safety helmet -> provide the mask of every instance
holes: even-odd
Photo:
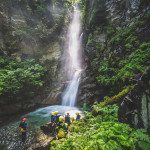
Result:
[[[25,122],[27,119],[28,118],[22,118],[22,122]]]
[[[79,112],[76,112],[76,115],[79,115]]]
[[[63,122],[64,117],[62,116],[60,116],[59,119],[60,122]]]
[[[56,112],[51,112],[51,115],[54,115],[55,113]]]
[[[74,117],[71,117],[71,118],[72,123],[75,119]]]
[[[55,115],[56,115],[60,112],[57,111],[55,111]]]

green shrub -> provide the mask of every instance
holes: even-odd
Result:
[[[96,78],[99,84],[103,85],[104,86],[109,86],[116,87],[121,84],[122,88],[125,84],[130,84],[129,82],[130,78],[134,78],[136,76],[137,72],[142,74],[146,71],[148,66],[149,66],[150,54],[150,42],[149,42],[140,38],[141,34],[140,35],[137,31],[141,28],[147,28],[147,21],[149,17],[149,15],[145,15],[144,17],[137,19],[134,20],[131,25],[127,26],[123,26],[125,27],[119,29],[115,29],[109,21],[109,24],[105,28],[108,35],[107,44],[106,50],[105,51],[110,55],[106,54],[105,59],[99,59],[99,60],[95,58],[95,60],[98,60],[99,62],[98,74]],[[119,54],[116,55],[117,50]],[[107,48],[108,46],[109,48],[108,50]]]
[[[134,78],[134,77],[138,71],[139,72],[144,73],[148,67],[149,66],[148,62],[150,59],[150,43],[148,42],[143,42],[139,47],[139,49],[138,49],[133,52],[132,52],[130,56],[124,60],[120,60],[118,67],[119,68],[114,68],[110,66],[113,64],[108,63],[108,60],[106,60],[102,61],[100,67],[99,66],[99,71],[100,75],[98,76],[97,77],[97,81],[102,84],[107,86],[108,85],[113,85],[119,83],[119,81],[123,81],[123,82],[130,79],[130,78]]]
[[[38,64],[33,60],[28,60],[20,62],[18,62],[12,59],[0,57],[0,68],[1,66],[0,73],[0,95],[3,95],[8,93],[11,94],[15,94],[19,92],[24,89],[32,89],[32,91],[36,90],[37,89],[42,86],[43,86],[44,82],[42,78],[44,76],[45,72],[44,67],[39,64]]]
[[[137,71],[143,73],[144,73],[148,66],[148,62],[150,59],[150,43],[144,43],[140,45],[139,49],[132,53],[126,61],[125,65],[123,66],[122,67],[118,72],[117,77],[123,79],[130,78],[134,77],[137,72]]]
[[[71,133],[67,136],[69,137],[60,140],[52,141],[51,143],[50,150],[60,150],[58,149],[65,150],[93,150],[91,149],[98,150],[121,150],[119,149],[125,150],[129,149],[131,150],[135,150],[137,145],[139,141],[143,141],[147,143],[150,143],[150,137],[142,130],[137,130],[130,128],[128,124],[119,123],[117,117],[118,112],[118,108],[117,105],[109,106],[103,108],[99,108],[99,112],[101,112],[98,116],[94,116],[90,113],[87,114],[84,119],[77,122],[71,125],[71,129],[72,127],[76,127],[79,129],[77,130],[71,130]]]

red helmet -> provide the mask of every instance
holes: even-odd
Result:
[[[28,118],[22,118],[22,122],[25,122],[27,119]]]

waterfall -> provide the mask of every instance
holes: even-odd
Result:
[[[66,88],[64,92],[63,91],[62,100],[62,105],[69,106],[75,106],[80,80],[82,68],[81,67],[81,43],[82,37],[81,39],[81,34],[80,25],[81,27],[80,18],[80,12],[78,8],[79,7],[74,7],[73,16],[72,20],[69,26],[68,31],[66,43],[66,51],[67,55],[66,56],[65,69],[69,83]]]

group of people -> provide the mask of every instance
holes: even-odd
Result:
[[[58,113],[60,112],[57,111],[53,112],[51,114],[51,120],[49,121],[57,123],[59,122],[60,119],[61,121],[61,117],[63,121],[69,125],[72,123],[70,122],[73,122],[75,120],[80,120],[80,116],[81,117],[79,113],[77,111],[76,114],[76,118],[70,116],[69,112],[64,116]]]
[[[68,128],[72,122],[74,122],[76,120],[80,120],[81,116],[77,111],[76,114],[76,118],[70,116],[70,114],[68,113],[64,116],[59,114],[59,112],[57,111],[53,112],[52,111],[50,118],[50,123],[47,124],[49,133],[51,133],[54,137],[58,139],[59,138],[65,137],[65,136],[68,132]],[[25,142],[26,141],[27,131],[28,126],[27,122],[27,118],[22,118],[21,123],[20,121],[19,127],[21,134],[22,138],[22,142]]]
[[[68,113],[64,116],[60,115],[58,111],[54,111],[56,112],[52,112],[51,115],[51,120],[49,124],[47,125],[49,125],[49,129],[50,129],[53,136],[57,138],[61,138],[65,136],[66,133],[68,133],[68,128],[72,122],[74,122],[76,120],[80,120],[81,117],[79,113],[77,111],[76,114],[76,118],[70,116],[70,114]]]

